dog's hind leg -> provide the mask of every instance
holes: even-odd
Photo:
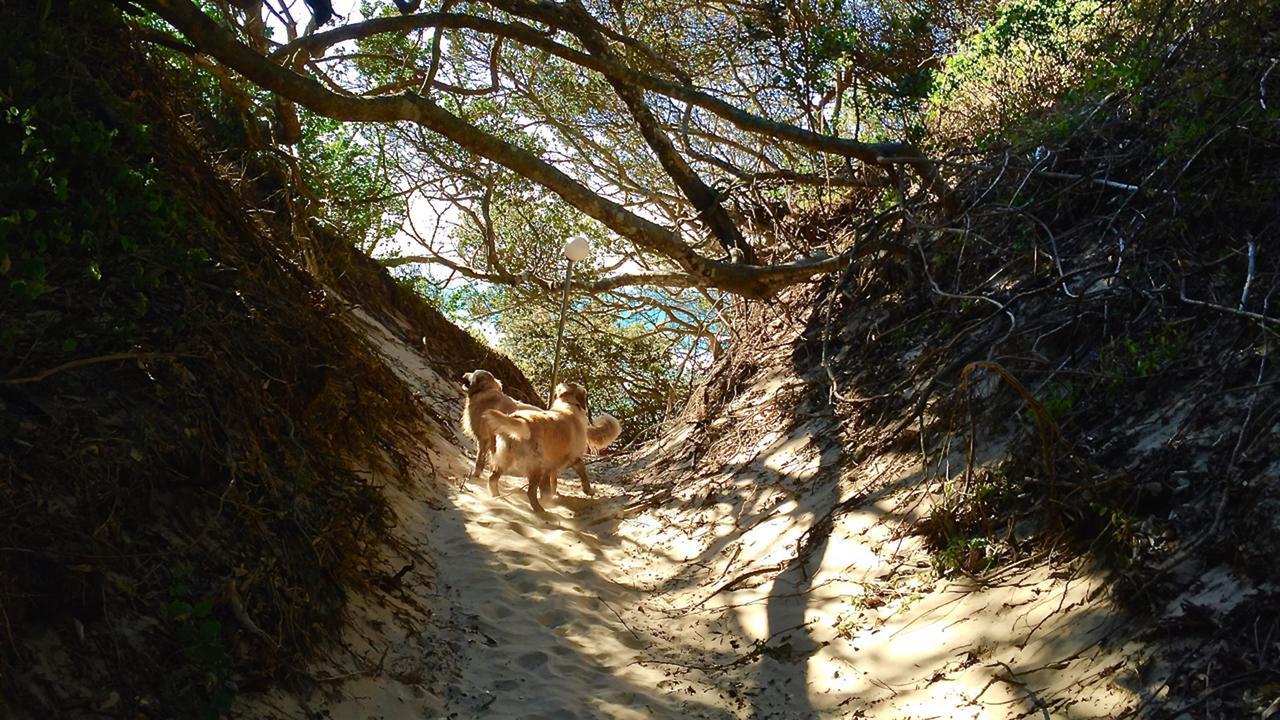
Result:
[[[495,497],[500,494],[500,488],[499,479],[502,473],[502,468],[495,467],[488,480],[488,484],[491,495]]]
[[[470,476],[472,479],[480,477],[484,469],[490,455],[494,450],[496,443],[496,436],[491,436],[487,438],[481,438],[477,443],[477,453],[474,467]]]
[[[593,496],[594,492],[590,482],[585,462],[580,458],[574,462],[572,466],[579,477],[581,481],[582,489],[585,495],[589,496]]]
[[[545,487],[547,482],[544,475],[535,474],[531,474],[528,479],[528,486],[527,491],[532,509],[537,513],[541,514],[545,512],[538,498],[539,489]]]

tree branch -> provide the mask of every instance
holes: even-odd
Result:
[[[520,287],[532,286],[546,294],[553,295],[559,292],[563,285],[550,283],[529,273],[513,274],[484,273],[434,253],[427,255],[409,255],[377,259],[384,267],[393,268],[417,263],[442,265],[466,277],[493,284]],[[669,273],[636,273],[615,275],[592,281],[571,280],[571,289],[577,292],[591,294],[605,292],[628,286],[652,286],[679,289],[701,287],[697,278],[686,273],[673,272]]]
[[[384,122],[412,122],[437,133],[470,152],[493,161],[555,192],[572,206],[640,247],[667,257],[684,270],[699,287],[712,287],[748,297],[768,297],[786,285],[805,281],[816,274],[828,272],[840,266],[838,258],[800,261],[767,267],[720,262],[702,256],[675,233],[594,192],[531,152],[471,125],[428,98],[411,92],[393,96],[366,98],[336,93],[312,78],[275,63],[242,43],[188,0],[138,0],[140,4],[152,10],[182,33],[200,52],[207,53],[261,87],[288,98],[325,117],[343,121]]]
[[[812,258],[766,268],[751,268],[755,270],[766,270],[778,287],[804,281],[816,275],[836,271],[855,261],[883,250],[901,250],[901,247],[885,241],[879,240],[859,243],[837,256]],[[699,288],[703,290],[707,287],[697,275],[679,272],[623,273],[590,281],[575,280],[570,283],[573,290],[590,294],[606,292],[629,286],[653,286],[671,289]],[[416,255],[377,259],[385,267],[397,267],[417,263],[439,263],[464,276],[490,283],[517,287],[533,286],[546,293],[557,293],[562,286],[537,277],[531,273],[507,274],[485,273],[455,262],[432,252],[428,256]]]
[[[794,143],[811,150],[848,157],[875,166],[884,167],[902,163],[911,167],[932,194],[941,200],[947,212],[953,214],[958,211],[958,200],[934,163],[913,146],[905,143],[869,143],[828,135],[753,114],[682,82],[671,82],[606,59],[593,56],[556,42],[535,28],[522,23],[505,23],[461,14],[439,13],[425,13],[407,16],[379,18],[304,37],[277,50],[272,57],[304,49],[314,52],[337,43],[389,32],[404,32],[438,26],[459,29],[467,29],[504,36],[604,75],[704,109],[743,130]],[[558,13],[530,10],[531,3],[493,2],[512,13],[522,8],[537,20],[554,23]]]
[[[702,180],[679,153],[645,101],[641,88],[616,78],[606,77],[634,119],[641,134],[668,175],[694,207],[700,221],[705,224],[727,252],[732,254],[736,250],[742,263],[757,264],[755,252],[721,204],[718,194]],[[598,28],[598,23],[578,0],[570,0],[557,8],[571,8],[571,11],[561,11],[564,16],[560,23],[561,27],[570,27],[593,56],[616,63],[614,54]]]

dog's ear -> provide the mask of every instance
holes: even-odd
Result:
[[[467,372],[462,375],[461,382],[464,388],[468,388],[473,381],[474,372]]]

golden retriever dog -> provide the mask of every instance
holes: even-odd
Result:
[[[487,409],[482,414],[483,420],[496,436],[493,471],[489,479],[489,487],[493,496],[499,494],[499,478],[506,473],[524,476],[528,481],[527,493],[534,512],[544,512],[538,494],[554,494],[556,477],[567,467],[579,462],[592,440],[606,444],[617,436],[620,426],[614,417],[604,415],[589,424],[586,390],[576,383],[564,383],[557,386],[550,410],[532,409],[518,409],[510,413]]]
[[[478,369],[463,375],[463,387],[466,393],[466,400],[461,419],[462,430],[477,442],[477,454],[474,467],[468,479],[480,477],[495,448],[496,438],[494,431],[484,417],[485,411],[496,410],[505,414],[510,414],[518,410],[542,410],[538,407],[520,402],[504,393],[501,381],[485,370]],[[617,438],[621,431],[619,423],[612,416],[602,415],[588,430],[587,444],[590,449],[597,450],[604,448]],[[571,464],[582,481],[583,492],[589,496],[593,495],[585,464],[580,457]]]

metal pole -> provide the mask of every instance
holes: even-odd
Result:
[[[555,389],[557,384],[561,345],[569,298],[570,282],[572,274],[573,260],[569,259],[567,265],[559,320],[558,325],[551,380],[547,404],[548,408],[553,404]]]

